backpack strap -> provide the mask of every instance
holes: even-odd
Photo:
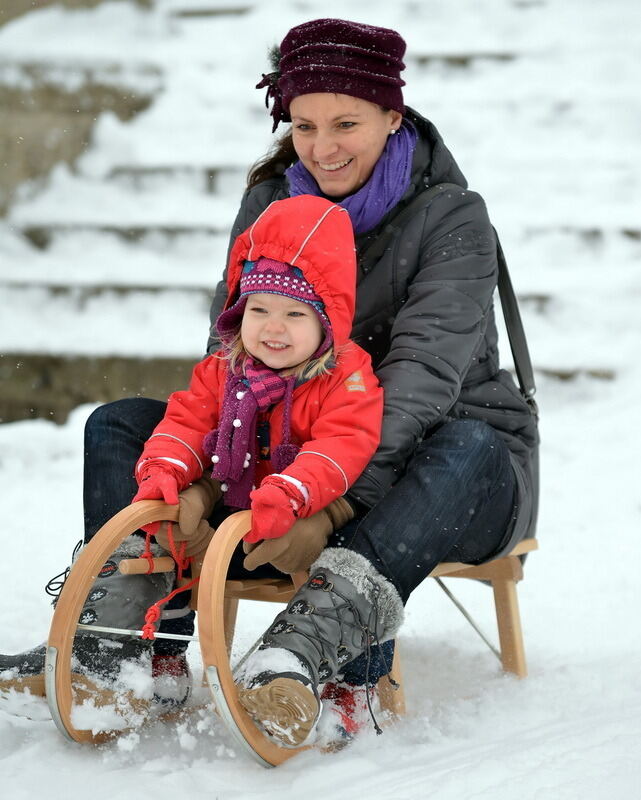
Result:
[[[496,231],[493,227],[496,241],[499,271],[498,278],[498,289],[506,327],[520,389],[522,394],[535,413],[538,411],[534,398],[536,388],[530,354],[517,300],[513,287],[502,247]]]
[[[503,250],[496,230],[493,228],[496,243],[498,267],[498,289],[510,346],[521,393],[536,414],[537,408],[534,399],[536,388],[531,360],[517,300],[512,284]],[[433,198],[444,191],[451,189],[461,189],[459,185],[448,183],[440,183],[427,188],[420,192],[385,226],[381,232],[360,255],[359,264],[365,273],[369,272],[390,246],[395,237],[400,234],[406,222],[419,210],[429,205]]]

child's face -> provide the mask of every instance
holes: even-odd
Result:
[[[265,293],[249,294],[244,312],[241,327],[241,336],[244,348],[250,355],[259,360],[272,369],[281,370],[295,366],[304,362],[318,349],[324,337],[324,332],[317,314],[310,305],[281,295]]]

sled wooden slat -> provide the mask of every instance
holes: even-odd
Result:
[[[149,560],[142,558],[123,559],[119,564],[119,571],[123,574],[129,575],[170,572],[175,569],[175,561],[169,556],[151,559],[153,568],[149,571]]]
[[[443,562],[436,567],[429,575],[429,577],[439,577],[443,576],[454,577],[468,577],[483,580],[488,579],[478,573],[485,573],[489,564],[494,564],[497,560],[476,566],[459,562]],[[503,558],[514,556],[518,556],[538,549],[538,540],[530,538],[519,542],[509,554]],[[504,559],[498,559],[499,562]]]
[[[292,580],[288,578],[272,580],[267,578],[263,582],[254,579],[246,581],[240,580],[230,580],[226,582],[225,597],[270,602],[287,602],[296,591]]]
[[[430,573],[429,577],[453,577],[479,580],[491,583],[493,591],[499,638],[502,668],[522,678],[527,677],[527,669],[516,587],[516,583],[523,578],[523,568],[519,556],[538,549],[537,539],[531,538],[519,542],[510,553],[498,559],[479,565],[472,565],[459,562],[442,562]],[[405,700],[403,686],[401,660],[397,641],[392,669],[390,676],[401,687],[395,691],[389,682],[382,678],[378,685],[378,691],[382,708],[398,716],[405,714]]]

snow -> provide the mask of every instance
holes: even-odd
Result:
[[[247,758],[210,710],[195,710],[186,719],[155,723],[100,747],[73,745],[59,736],[41,699],[12,695],[0,699],[0,747],[3,793],[18,800],[44,793],[53,800],[198,797],[240,799],[322,795],[489,800],[597,800],[636,797],[641,776],[641,639],[638,620],[639,430],[635,413],[641,388],[638,351],[641,340],[641,220],[640,4],[624,0],[584,3],[577,0],[477,0],[388,3],[372,0],[243,3],[245,14],[199,17],[178,17],[180,9],[234,7],[233,3],[166,1],[147,13],[121,1],[73,12],[52,5],[0,28],[2,60],[93,64],[98,71],[117,63],[124,80],[147,90],[147,73],[158,93],[151,108],[126,125],[107,113],[98,120],[93,147],[72,172],[58,167],[49,182],[26,188],[0,231],[0,351],[201,355],[208,327],[206,294],[220,275],[226,249],[225,231],[234,215],[246,168],[271,141],[261,92],[252,90],[266,65],[266,49],[292,25],[319,16],[343,16],[397,28],[408,40],[406,99],[436,122],[473,186],[483,194],[503,241],[533,351],[542,415],[542,499],[538,535],[541,551],[529,555],[519,593],[529,670],[525,682],[500,673],[497,662],[433,581],[424,583],[411,597],[400,641],[409,714],[378,738],[371,729],[340,754],[304,753],[269,772]],[[82,426],[92,407],[83,406],[61,427],[40,419],[0,425],[4,558],[0,559],[0,647],[15,653],[45,639],[51,610],[41,587],[66,564],[82,529]],[[449,585],[488,633],[494,633],[493,604],[486,586],[450,580]],[[75,223],[84,229],[57,233],[49,249],[35,252],[19,235],[21,226]],[[274,614],[267,604],[245,603],[238,628],[241,644],[252,642]],[[180,167],[174,177],[142,179],[138,187],[110,177],[115,167]],[[141,246],[114,237],[106,227],[138,225],[151,228]],[[224,168],[214,193],[198,188],[201,170]],[[186,223],[201,230],[189,236],[169,238],[161,228]],[[194,703],[204,699],[197,650],[189,648],[197,686]],[[466,52],[484,56],[456,69],[444,59]],[[169,317],[180,321],[172,338],[152,335]],[[65,284],[73,289],[50,297],[46,288]],[[504,361],[510,363],[505,335],[501,337]],[[564,370],[576,375],[569,381],[554,376]],[[134,287],[125,297],[113,287]]]

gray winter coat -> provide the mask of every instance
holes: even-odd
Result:
[[[420,441],[447,419],[469,418],[485,420],[498,432],[510,448],[517,484],[517,520],[503,542],[503,552],[523,538],[534,535],[538,488],[538,442],[537,419],[508,372],[500,369],[493,304],[498,272],[495,237],[482,197],[467,189],[467,182],[433,124],[409,108],[407,114],[419,131],[410,187],[404,197],[374,230],[356,238],[360,257],[416,194],[435,184],[452,183],[460,187],[431,196],[406,220],[378,260],[365,269],[359,267],[355,320],[351,337],[371,354],[376,373],[385,391],[385,410],[381,442],[373,459],[348,495],[369,507],[375,505],[395,483]],[[232,240],[258,217],[270,202],[289,196],[285,176],[264,181],[246,192],[232,231]],[[227,292],[224,279],[217,287],[211,310],[212,325],[225,304]],[[217,345],[213,336],[207,345],[210,351]]]

